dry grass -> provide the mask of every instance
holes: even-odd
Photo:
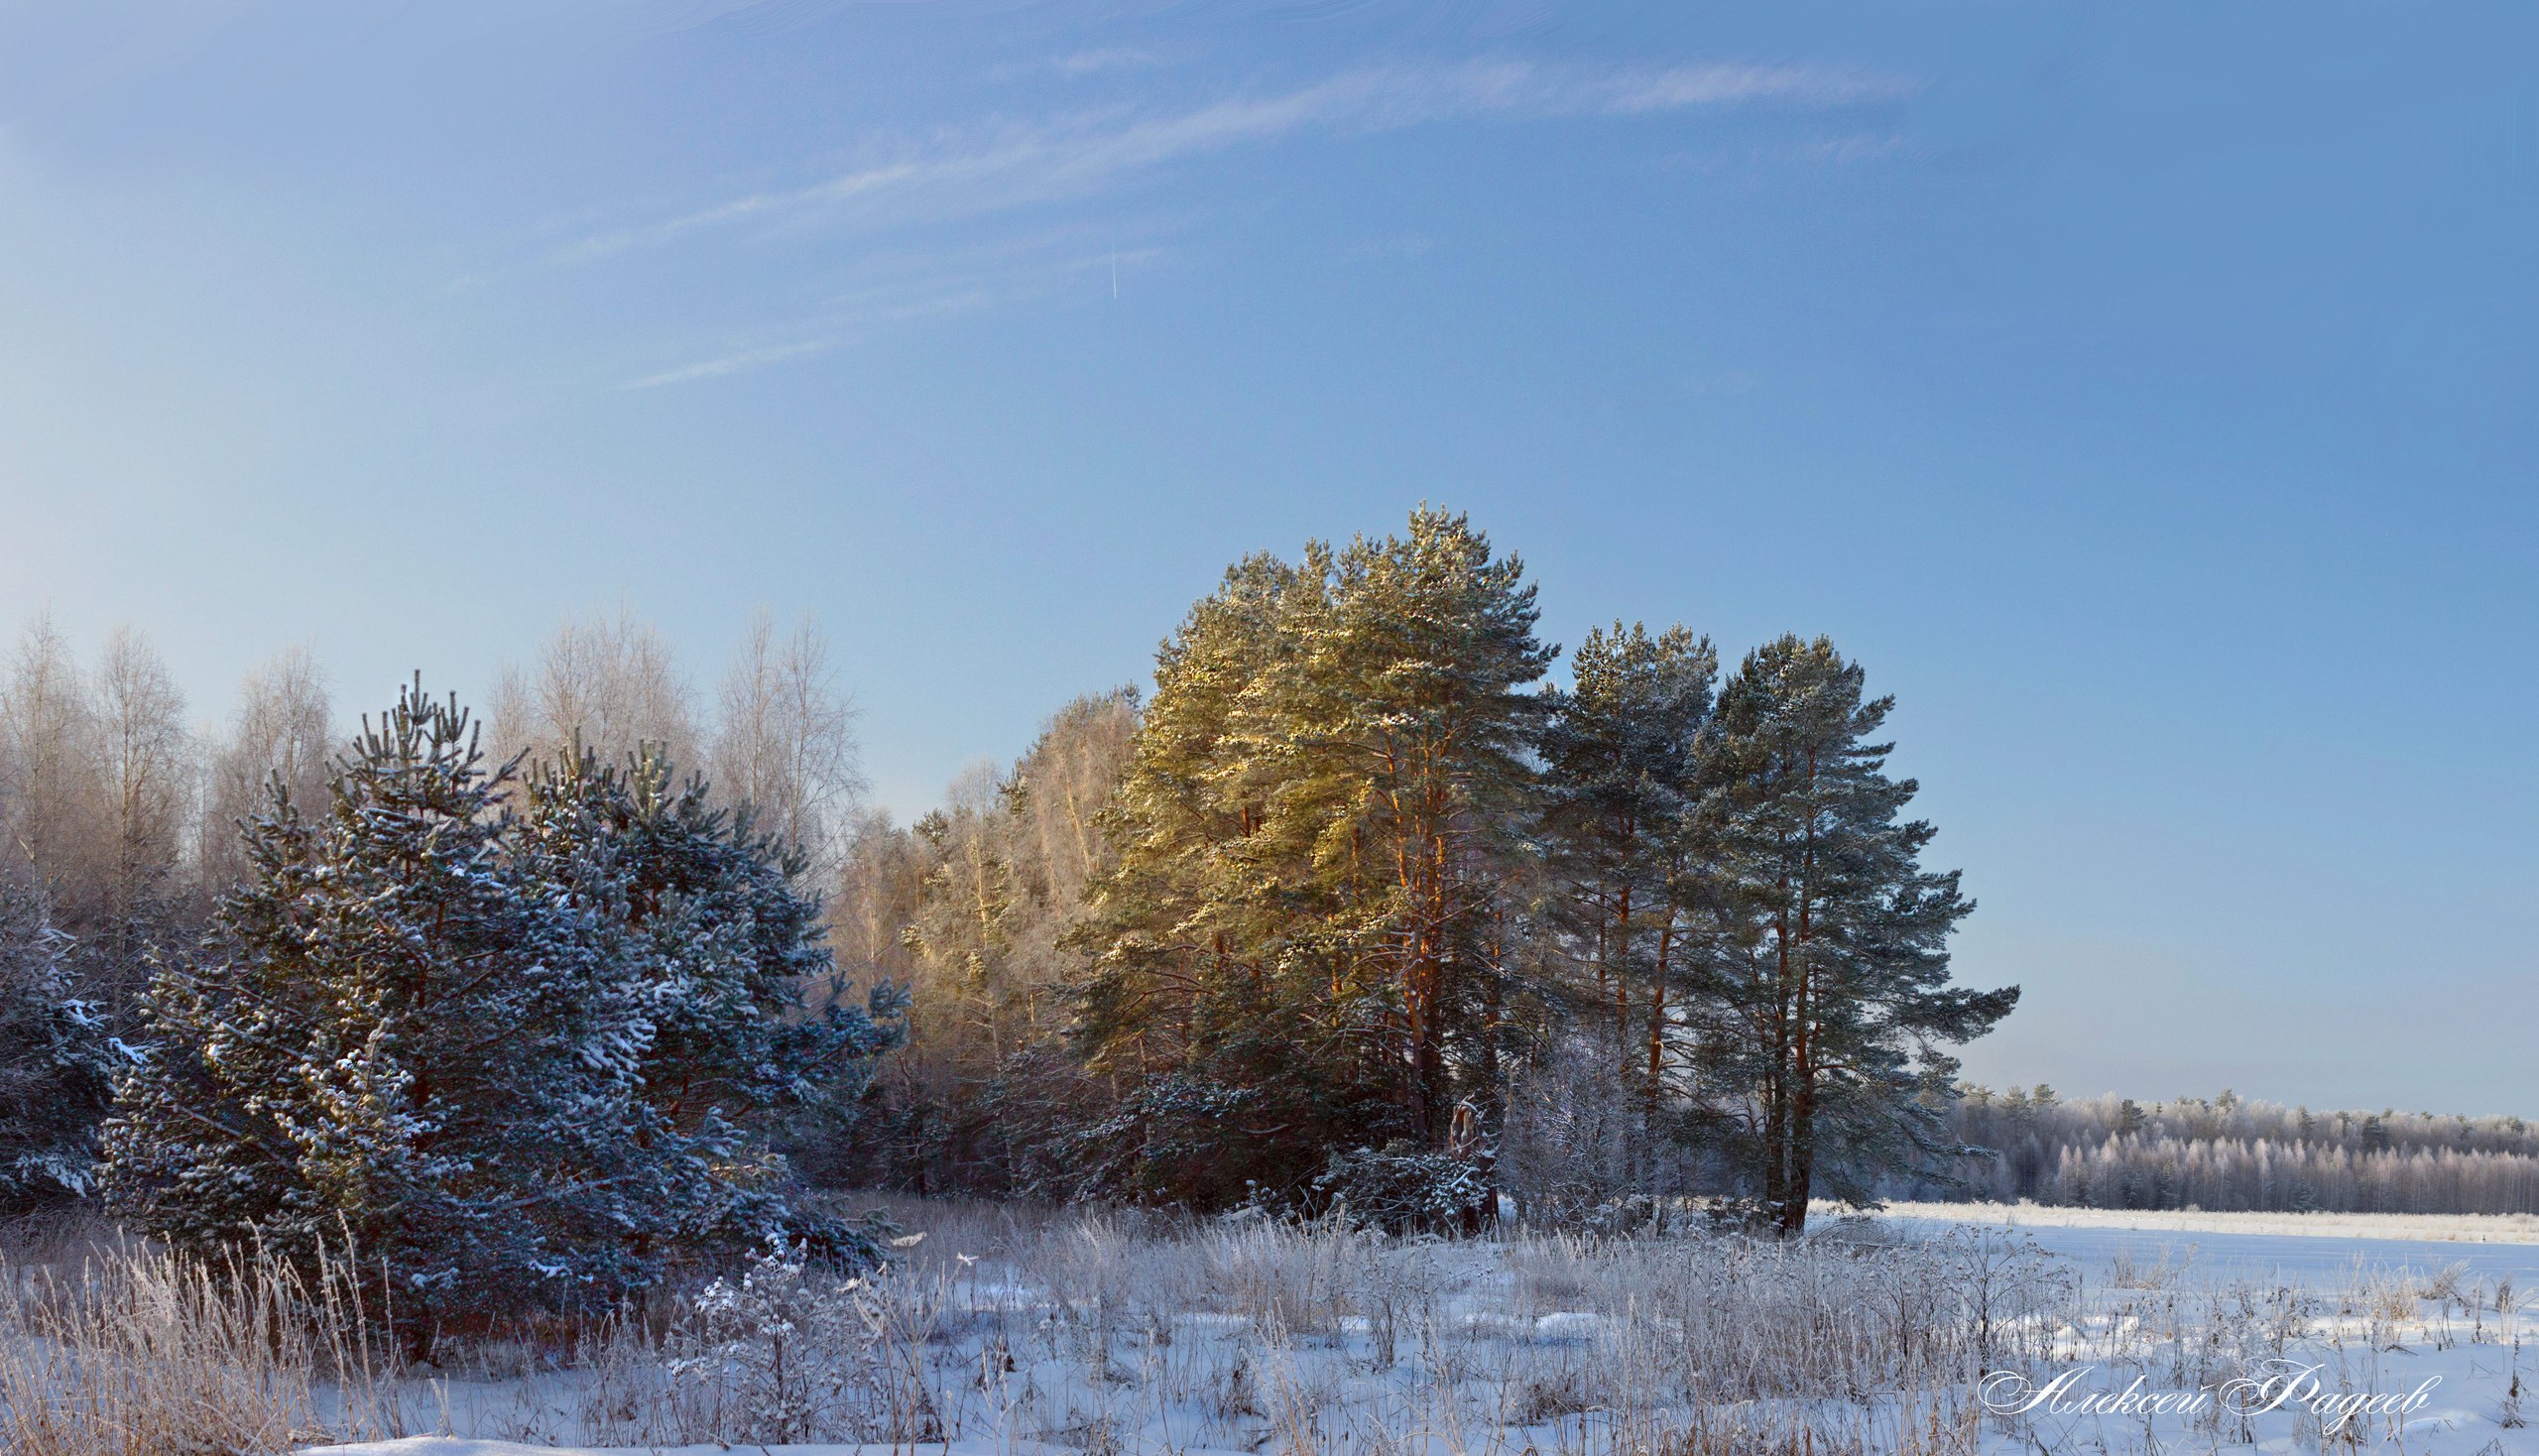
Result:
[[[386,1315],[363,1306],[357,1283],[332,1265],[308,1281],[276,1261],[249,1258],[216,1266],[92,1237],[36,1247],[39,1263],[11,1262],[0,1299],[0,1447],[20,1456],[169,1456],[275,1451],[339,1432],[365,1437],[406,1434],[400,1403],[377,1353],[391,1342]]]
[[[2516,1296],[2452,1270],[2404,1280],[2358,1270],[2340,1292],[2198,1281],[2183,1268],[2135,1268],[2093,1281],[2017,1237],[1972,1228],[1916,1239],[1872,1225],[1838,1225],[1800,1242],[1516,1233],[1468,1243],[1390,1239],[1337,1227],[1195,1223],[1141,1215],[894,1200],[885,1209],[907,1233],[890,1270],[854,1280],[776,1259],[615,1322],[451,1347],[445,1370],[389,1371],[384,1312],[361,1308],[343,1277],[304,1281],[263,1262],[211,1268],[90,1235],[28,1241],[0,1269],[0,1447],[37,1456],[283,1451],[297,1443],[425,1431],[627,1447],[786,1441],[1043,1443],[1107,1455],[1221,1448],[1299,1456],[1962,1456],[1988,1433],[1969,1393],[1978,1372],[2087,1362],[2169,1386],[2206,1386],[2299,1346],[2334,1360],[2340,1376],[2368,1386],[2395,1343],[2518,1345]]]

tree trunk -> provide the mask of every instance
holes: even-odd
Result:
[[[1814,1098],[1811,1079],[1803,1078],[1793,1099],[1790,1133],[1790,1162],[1784,1192],[1784,1203],[1778,1211],[1778,1229],[1785,1236],[1796,1236],[1803,1232],[1807,1216],[1812,1183]]]

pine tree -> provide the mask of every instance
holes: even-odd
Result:
[[[1924,871],[1918,859],[1936,832],[1927,821],[1898,819],[1918,786],[1883,774],[1889,744],[1871,742],[1892,707],[1892,698],[1863,699],[1864,674],[1827,642],[1785,637],[1752,652],[1719,695],[1717,740],[1705,794],[1694,816],[1718,932],[1701,1012],[1707,1074],[1738,1094],[1743,1160],[1776,1228],[1801,1231],[1813,1193],[1867,1202],[1874,1175],[1958,1151],[1944,1139],[1944,1105],[1923,1094],[1948,1085],[1957,1064],[1940,1047],[1982,1034],[2015,1006],[2017,988],[1979,993],[1949,986],[1947,936],[1974,906],[1960,895],[1958,873]]]
[[[311,821],[285,797],[247,832],[255,877],[224,904],[202,954],[161,975],[145,1003],[155,1035],[148,1065],[126,1078],[106,1137],[112,1193],[153,1232],[192,1246],[255,1239],[303,1259],[348,1236],[364,1257],[394,1271],[395,1296],[423,1319],[511,1305],[542,1279],[543,1242],[531,1211],[545,1150],[521,1113],[544,1104],[562,1069],[556,1013],[580,1000],[571,982],[587,973],[588,938],[564,909],[523,892],[503,853],[514,823],[500,796],[509,774],[483,772],[467,719],[453,704],[426,700],[418,685],[362,736],[336,770],[327,816]]]
[[[1498,1095],[1492,1009],[1507,969],[1508,879],[1533,785],[1527,760],[1544,701],[1530,690],[1552,656],[1533,637],[1533,587],[1462,517],[1421,509],[1403,537],[1309,548],[1297,567],[1261,556],[1239,564],[1164,650],[1114,828],[1123,863],[1104,885],[1082,941],[1099,956],[1082,989],[1079,1046],[1124,1095],[1087,1144],[1116,1150],[1104,1174],[1150,1196],[1221,1202],[1253,1183],[1286,1197],[1312,1186],[1330,1153],[1398,1142],[1414,1152],[1447,1148],[1465,1094]]]
[[[1309,551],[1307,572],[1262,554],[1230,566],[1220,590],[1196,604],[1157,658],[1156,689],[1136,732],[1129,766],[1105,825],[1121,861],[1096,887],[1088,918],[1073,937],[1091,961],[1075,986],[1071,1044],[1111,1099],[1067,1144],[1080,1162],[1080,1185],[1128,1197],[1219,1208],[1243,1201],[1259,1186],[1285,1193],[1308,1186],[1325,1152],[1387,1116],[1384,1094],[1368,1074],[1347,975],[1301,933],[1318,902],[1310,884],[1286,893],[1279,859],[1253,843],[1265,826],[1273,780],[1239,747],[1237,717],[1294,640],[1288,625],[1321,588],[1320,558]]]
[[[109,1189],[118,1205],[160,1236],[197,1248],[251,1240],[302,1260],[349,1240],[366,1267],[383,1269],[411,1333],[426,1341],[438,1324],[611,1301],[654,1280],[679,1251],[809,1232],[786,1209],[765,1117],[813,1103],[888,1041],[888,1029],[859,1014],[795,1017],[803,980],[826,971],[813,901],[795,893],[777,848],[705,808],[702,785],[671,793],[657,762],[619,776],[585,755],[521,785],[511,764],[487,770],[463,709],[424,697],[419,681],[335,766],[323,817],[308,818],[283,788],[246,835],[254,876],[225,901],[197,953],[163,970],[149,993],[149,1059],[123,1078],[107,1136]]]
[[[0,1212],[13,1212],[85,1194],[94,1180],[95,1135],[110,1093],[113,1054],[100,1007],[78,994],[69,962],[70,938],[55,925],[40,893],[14,876],[0,875]]]
[[[1544,785],[1541,830],[1559,889],[1550,915],[1572,964],[1592,971],[1593,987],[1581,1020],[1603,1028],[1613,1076],[1623,1088],[1636,1091],[1643,1141],[1655,1133],[1672,1033],[1669,995],[1688,962],[1683,903],[1690,881],[1684,820],[1698,792],[1696,778],[1717,668],[1716,650],[1679,625],[1652,637],[1641,624],[1626,630],[1618,621],[1611,631],[1591,630],[1572,658],[1573,688],[1555,697],[1557,711],[1543,735]]]
[[[655,1283],[677,1253],[807,1242],[862,1259],[873,1252],[859,1234],[791,1205],[779,1145],[805,1123],[835,1116],[863,1087],[876,1057],[900,1039],[897,989],[876,984],[862,1009],[846,1004],[825,941],[817,898],[799,891],[808,856],[799,843],[759,833],[748,809],[717,810],[702,779],[672,786],[672,767],[652,752],[613,770],[589,750],[532,773],[514,858],[524,884],[572,909],[587,947],[573,1001],[558,1005],[559,1048],[578,1071],[558,1079],[539,1120],[562,1140],[551,1169],[547,1241],[572,1278],[607,1295]]]
[[[1299,671],[1282,675],[1255,747],[1289,744],[1340,791],[1324,804],[1303,793],[1278,800],[1311,833],[1317,864],[1375,878],[1381,891],[1348,911],[1346,926],[1390,973],[1398,1007],[1398,1061],[1410,1070],[1402,1094],[1414,1144],[1442,1148],[1460,1091],[1497,1098],[1483,1024],[1487,990],[1505,971],[1500,921],[1509,909],[1503,891],[1536,788],[1530,758],[1547,702],[1532,690],[1556,654],[1534,639],[1535,593],[1517,557],[1498,557],[1465,517],[1424,508],[1414,512],[1403,537],[1355,542],[1336,561],[1327,626],[1309,636]]]

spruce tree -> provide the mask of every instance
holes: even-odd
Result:
[[[1752,652],[1719,695],[1714,753],[1694,822],[1716,932],[1700,1014],[1706,1076],[1734,1096],[1740,1156],[1774,1228],[1801,1231],[1812,1194],[1866,1203],[1876,1174],[1950,1154],[1941,1096],[1957,1065],[1943,1047],[1984,1033],[2015,1006],[2017,988],[1980,992],[1949,986],[1948,936],[1974,906],[1960,894],[1958,873],[1925,871],[1919,857],[1936,832],[1928,821],[1899,818],[1918,787],[1883,773],[1891,745],[1872,741],[1892,707],[1892,698],[1864,699],[1864,673],[1825,641],[1785,637]]]

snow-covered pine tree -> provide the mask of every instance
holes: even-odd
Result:
[[[161,972],[146,1004],[154,1044],[121,1084],[107,1139],[109,1190],[118,1206],[159,1235],[195,1247],[251,1240],[304,1258],[349,1236],[367,1267],[383,1269],[412,1332],[533,1309],[604,1304],[651,1281],[682,1249],[789,1231],[759,1114],[800,1103],[888,1037],[865,1017],[789,1018],[801,977],[826,968],[812,937],[817,904],[793,894],[773,847],[703,811],[700,787],[667,798],[581,764],[530,790],[525,817],[511,808],[512,765],[487,771],[465,711],[425,697],[419,682],[335,766],[325,815],[309,818],[278,787],[272,811],[247,827],[254,876],[224,903],[197,954]]]
[[[819,900],[801,890],[803,848],[756,832],[749,810],[715,810],[701,779],[673,787],[671,766],[652,752],[620,771],[585,751],[532,775],[520,835],[525,875],[573,905],[598,950],[568,1037],[584,1074],[550,1112],[572,1173],[554,1180],[552,1244],[575,1279],[610,1292],[651,1284],[679,1253],[806,1243],[860,1261],[876,1253],[860,1233],[792,1204],[777,1143],[796,1123],[838,1110],[865,1086],[875,1059],[901,1039],[903,996],[877,983],[861,1008],[843,1001],[819,917]]]
[[[504,851],[515,826],[500,797],[508,774],[484,770],[471,723],[454,702],[427,700],[418,682],[334,767],[328,811],[312,820],[279,791],[272,811],[245,828],[254,875],[225,901],[197,953],[158,975],[144,1005],[152,1036],[145,1063],[124,1077],[106,1137],[110,1197],[156,1234],[193,1247],[250,1240],[303,1259],[350,1236],[365,1265],[385,1269],[410,1328],[517,1307],[540,1292],[548,1256],[537,1216],[551,1190],[557,1084],[583,1081],[565,1043],[592,973],[593,937],[580,917],[520,880]]]
[[[104,1023],[95,1005],[79,996],[67,961],[71,938],[56,927],[39,891],[13,877],[0,876],[0,1211],[10,1212],[86,1193],[94,1176],[94,1138],[111,1086],[112,1054]]]

